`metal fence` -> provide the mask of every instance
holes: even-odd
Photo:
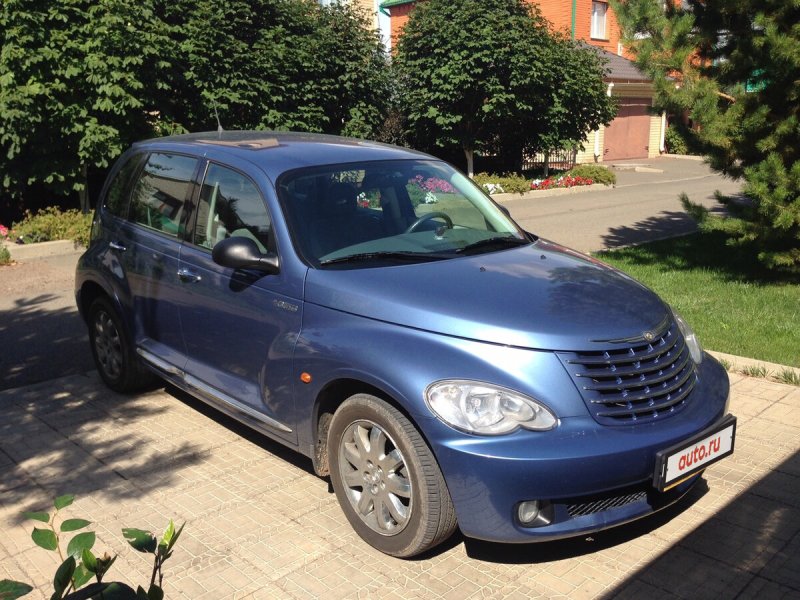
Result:
[[[557,170],[568,170],[574,167],[576,163],[576,158],[578,151],[577,147],[570,149],[558,149],[526,156],[523,160],[523,170],[543,169],[547,173],[550,169]]]

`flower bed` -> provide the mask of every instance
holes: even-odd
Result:
[[[561,188],[569,188],[579,186],[591,185],[594,183],[593,179],[584,177],[565,175],[557,178],[536,179],[531,182],[530,187],[531,190],[541,190]]]

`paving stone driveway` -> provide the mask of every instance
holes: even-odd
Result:
[[[95,549],[120,554],[109,575],[135,585],[149,581],[151,564],[124,543],[121,527],[137,527],[161,532],[170,517],[187,524],[173,557],[165,567],[166,598],[211,599],[244,598],[596,598],[800,598],[800,388],[732,374],[732,410],[739,418],[735,454],[707,471],[708,486],[701,484],[682,504],[656,516],[588,538],[537,545],[498,545],[454,537],[450,543],[417,560],[404,561],[384,556],[362,543],[349,527],[326,481],[313,475],[309,461],[251,433],[197,401],[169,388],[126,398],[106,390],[93,373],[0,392],[0,577],[27,581],[39,587],[30,598],[49,598],[56,555],[35,547],[30,538],[32,523],[21,518],[22,511],[48,509],[53,496],[73,492],[78,498],[67,514],[91,519],[98,538]]]

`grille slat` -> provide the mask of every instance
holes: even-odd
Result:
[[[651,342],[642,341],[636,345],[623,345],[609,342],[610,347],[603,350],[559,353],[559,357],[573,379],[594,418],[602,424],[615,425],[641,423],[674,414],[682,409],[697,381],[696,369],[684,340],[675,324],[667,323]]]

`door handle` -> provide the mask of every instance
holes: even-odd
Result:
[[[201,281],[201,276],[185,268],[182,268],[178,270],[177,274],[181,281],[189,283],[195,283]]]
[[[112,241],[108,243],[111,249],[123,252],[127,250],[126,246],[123,245],[117,242]]]

